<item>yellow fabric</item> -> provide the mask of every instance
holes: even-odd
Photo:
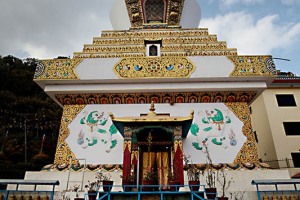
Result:
[[[143,177],[144,178],[146,173],[149,172],[151,172],[153,170],[156,156],[155,153],[156,152],[143,152],[143,167],[142,171]]]
[[[158,177],[158,184],[161,185],[167,185],[168,183],[169,163],[168,152],[156,152],[158,153],[152,152],[143,152],[143,162],[142,166],[143,166],[142,172],[143,174],[143,178],[144,178],[147,172],[153,171],[157,171]],[[157,168],[155,170],[154,167],[156,163]]]

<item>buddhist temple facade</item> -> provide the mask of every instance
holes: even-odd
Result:
[[[267,167],[259,161],[256,141],[252,126],[249,106],[268,86],[276,77],[275,66],[271,55],[239,55],[237,49],[227,47],[226,41],[219,41],[216,35],[210,34],[208,28],[198,28],[200,17],[200,8],[196,0],[117,0],[111,18],[115,30],[102,31],[101,35],[94,37],[91,44],[85,44],[81,52],[75,52],[72,58],[64,58],[41,60],[36,70],[34,81],[63,108],[63,113],[54,164],[47,167],[52,170],[64,170],[69,163],[73,163],[74,170],[79,170],[85,167],[91,171],[121,171],[123,177],[133,172],[136,174],[137,182],[141,184],[147,171],[154,170],[159,173],[159,184],[167,184],[169,172],[175,172],[183,185],[187,180],[184,169],[184,158],[188,158],[190,162],[205,171],[208,162],[207,157],[208,151],[214,167],[218,169],[224,168],[232,170],[247,169],[261,169]]]

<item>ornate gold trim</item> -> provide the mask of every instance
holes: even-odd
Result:
[[[69,136],[70,132],[69,133],[68,125],[74,120],[78,113],[80,113],[85,107],[85,105],[65,105],[64,108],[62,117],[61,122],[60,130],[58,140],[55,157],[54,162],[54,164],[69,164],[71,159],[73,164],[77,163],[75,154],[73,153],[68,145],[65,140]]]
[[[143,17],[143,13],[142,9],[141,0],[125,0],[126,5],[129,17],[130,22],[132,27],[138,27],[143,25],[143,21],[144,21]]]
[[[276,75],[276,68],[271,56],[267,55],[263,56],[248,56],[242,55],[244,56],[228,56],[227,58],[234,64],[235,68],[232,72],[230,76],[232,77],[237,76],[271,76],[275,77]]]
[[[252,129],[250,113],[250,110],[248,105],[249,104],[240,102],[241,103],[225,103],[225,104],[235,115],[239,120],[243,122],[244,125],[242,129],[243,133],[247,138],[247,139],[243,146],[239,152],[234,162],[235,163],[259,163],[258,155],[257,151],[257,147]]]
[[[43,60],[39,61],[39,62],[36,69],[34,77],[35,80],[55,80],[60,79],[58,80],[67,79],[79,79],[78,75],[76,74],[75,67],[79,65],[82,61],[84,59],[77,58],[75,59],[61,59]]]
[[[186,57],[167,57],[169,58],[161,57],[149,57],[145,58],[124,58],[114,65],[114,72],[121,78],[173,78],[177,77],[186,78],[191,76],[195,69],[195,65]]]
[[[216,35],[210,35],[207,28],[184,29],[178,28],[177,29],[157,30],[156,31],[150,30],[144,30],[136,31],[132,30],[126,31],[102,31],[101,38],[110,39],[131,38],[137,39],[138,38],[166,38],[187,37],[203,37],[205,36],[216,37]]]
[[[186,0],[169,0],[168,7],[168,13],[166,21],[168,25],[175,26],[180,26],[181,17],[183,8],[184,6],[184,1]]]
[[[139,104],[150,103],[153,101],[156,103],[170,103],[168,104],[177,103],[205,103],[228,102],[245,102],[249,103],[253,100],[257,93],[256,91],[227,91],[229,92],[221,91],[217,91],[213,92],[209,91],[204,91],[202,92],[185,92],[177,93],[179,92],[161,93],[109,93],[103,94],[105,93],[65,94],[56,94],[55,97],[62,105],[79,104],[83,105],[90,104]]]

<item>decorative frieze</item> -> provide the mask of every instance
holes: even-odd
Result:
[[[251,102],[256,95],[256,91],[246,91],[248,92],[240,91],[227,92],[221,91],[223,92],[197,92],[189,93],[191,92],[173,93],[113,93],[103,94],[99,93],[77,94],[56,94],[55,97],[62,105],[81,104],[137,104],[148,104],[152,102],[157,103],[171,103],[169,104],[178,103],[205,103],[228,102]]]
[[[276,70],[271,56],[229,56],[228,59],[232,62],[234,63],[235,67],[234,71],[231,74],[232,78],[234,76],[275,76],[276,74]]]
[[[117,75],[121,78],[159,78],[176,77],[187,78],[192,74],[195,69],[194,65],[188,58],[184,57],[171,57],[167,58],[161,57],[156,57],[152,58],[148,57],[146,58],[125,58],[121,60],[114,66],[114,70]]]
[[[74,68],[83,61],[81,60],[83,59],[53,59],[51,60],[40,60],[37,66],[34,77],[35,80],[42,79],[44,80],[49,79],[78,79],[78,77],[75,72]]]
[[[133,31],[135,30],[125,31],[103,31],[101,35],[102,38],[131,38],[129,37],[136,38],[143,38],[148,37],[146,38],[171,37],[194,37],[209,36],[208,29],[204,28],[198,28],[196,29],[178,29],[170,30],[172,29],[163,30],[159,30],[153,31],[145,30]]]
[[[174,44],[172,45],[181,44],[192,44],[209,43],[213,43],[218,42],[217,40],[217,36],[215,35],[207,35],[209,36],[197,37],[190,36],[188,37],[161,37],[162,43],[163,45],[168,44]],[[135,38],[127,37],[117,38],[113,39],[109,38],[95,37],[93,40],[93,44],[91,45],[86,45],[84,46],[102,45],[106,46],[113,45],[144,45],[145,38]],[[226,42],[221,42],[224,43]]]
[[[250,113],[250,110],[248,104],[244,103],[226,103],[226,106],[238,117],[240,121],[242,121],[244,125],[242,129],[243,130],[243,134],[247,137],[247,140],[238,154],[234,162],[235,163],[257,163],[259,162],[256,143],[252,129]]]

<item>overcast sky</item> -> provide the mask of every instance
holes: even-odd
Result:
[[[109,18],[109,14],[113,0],[0,0],[0,56],[12,55],[21,58],[31,57],[40,59],[49,58],[53,58],[59,56],[73,56],[73,52],[82,51],[83,44],[91,44],[93,36],[100,36],[101,30],[108,30],[112,29]],[[291,71],[300,76],[300,0],[198,0],[202,11],[202,18],[199,27],[203,27],[208,28],[211,34],[217,34],[220,41],[227,41],[228,48],[237,48],[239,55],[249,55],[270,54],[276,58],[290,59],[290,62],[287,61],[275,60],[277,68],[283,71]]]

